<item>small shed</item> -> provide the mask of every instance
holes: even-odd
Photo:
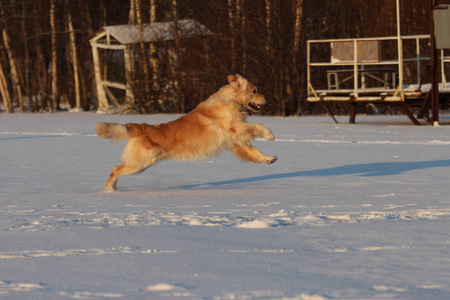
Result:
[[[109,108],[108,96],[114,99],[113,94],[109,91],[109,87],[121,89],[126,91],[126,98],[133,102],[135,97],[131,88],[131,84],[133,69],[132,59],[134,54],[131,51],[130,45],[141,43],[146,43],[170,41],[175,40],[177,36],[180,39],[198,36],[212,35],[213,32],[198,22],[192,19],[186,19],[173,22],[156,22],[148,24],[136,25],[128,25],[104,26],[102,31],[95,35],[90,41],[92,47],[99,108]],[[102,73],[101,61],[99,55],[99,49],[120,50],[124,53],[126,83],[121,83],[109,81]]]

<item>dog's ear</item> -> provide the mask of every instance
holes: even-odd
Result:
[[[242,88],[244,81],[243,77],[241,75],[237,74],[235,75],[229,75],[228,78],[228,82],[233,86],[239,89],[243,89]]]

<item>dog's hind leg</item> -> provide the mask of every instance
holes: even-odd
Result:
[[[262,163],[267,164],[271,164],[277,161],[278,158],[275,156],[267,156],[263,154],[260,150],[255,147],[251,145],[248,146],[234,145],[232,149],[231,150],[234,155],[241,160],[245,162]]]
[[[142,172],[153,165],[156,164],[161,157],[159,151],[144,148],[137,142],[131,139],[126,146],[122,155],[121,160],[122,164],[113,168],[109,177],[106,182],[104,187],[106,191],[116,191],[117,180],[121,177],[125,175],[130,175]]]
[[[141,168],[125,166],[126,165],[121,165],[119,166],[114,166],[107,181],[106,182],[104,187],[105,191],[114,191],[116,190],[117,180],[121,177],[125,175],[129,175],[138,173],[143,171]]]

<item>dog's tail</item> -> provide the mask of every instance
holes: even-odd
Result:
[[[129,132],[126,126],[122,124],[112,123],[105,123],[99,122],[96,127],[96,131],[97,135],[101,138],[108,139],[112,139],[116,142],[118,142],[123,139],[127,139],[130,138]]]

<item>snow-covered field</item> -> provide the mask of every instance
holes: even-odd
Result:
[[[260,122],[271,128],[277,138],[274,142],[258,141],[253,143],[267,154],[279,156],[279,161],[270,166],[240,163],[229,152],[204,162],[163,162],[138,175],[119,179],[119,193],[103,193],[102,187],[113,165],[117,164],[124,144],[115,145],[94,135],[95,124],[99,121],[161,123],[178,117],[171,115],[135,116],[57,113],[0,115],[0,299],[349,299],[450,299],[450,127],[412,126],[404,116],[357,117],[357,125],[346,124],[347,117],[338,118],[343,124],[336,125],[329,117],[282,118],[278,117],[251,117],[249,121]]]

